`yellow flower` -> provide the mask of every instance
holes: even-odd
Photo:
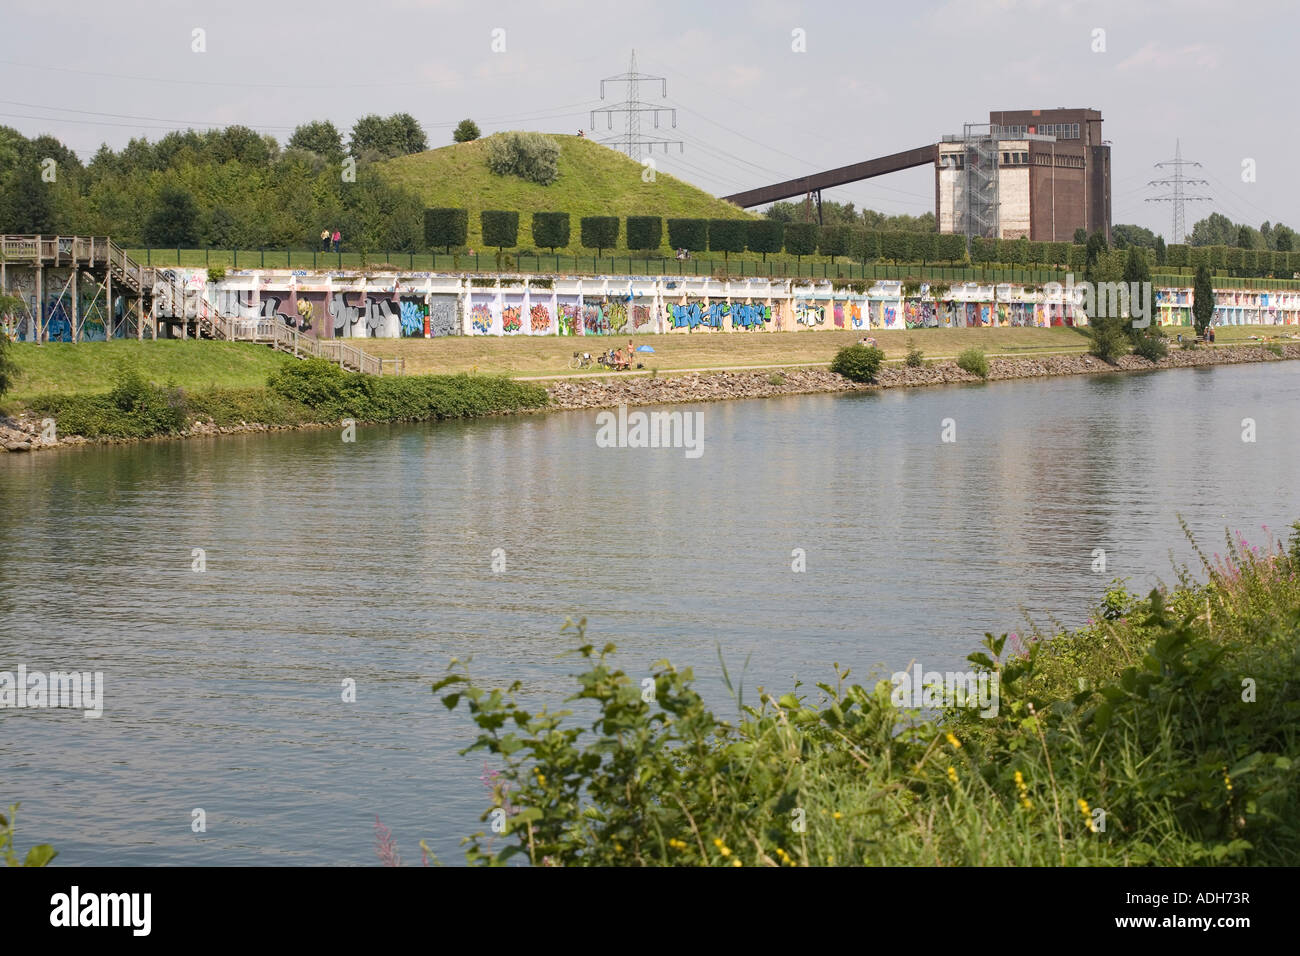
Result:
[[[733,867],[740,867],[743,865],[741,859],[737,859],[732,862]]]
[[[831,855],[827,855],[826,860],[828,865],[834,865],[834,857]]]
[[[622,852],[623,850],[622,845],[616,842],[614,845],[616,852]]]
[[[1028,797],[1028,788],[1025,782],[1021,771],[1017,770],[1014,775],[1014,779],[1018,790],[1019,797],[1019,801],[1023,808],[1028,809],[1032,809],[1032,803]]]
[[[956,749],[959,749],[962,745],[958,738],[950,732],[946,734],[947,741]]]
[[[950,765],[947,769],[947,773],[949,778],[952,783],[956,784],[959,779],[956,769]]]
[[[676,838],[670,838],[668,842],[669,846],[679,850],[683,850],[686,849],[687,845],[684,841]]]
[[[834,819],[838,820],[842,818],[841,812],[835,811],[832,815]]]
[[[1087,801],[1080,797],[1077,801],[1078,807],[1081,813],[1085,816],[1090,816],[1090,809]]]

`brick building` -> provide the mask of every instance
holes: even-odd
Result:
[[[1102,115],[1094,109],[990,111],[988,124],[967,124],[962,134],[945,136],[938,146],[935,166],[936,214],[940,231],[1007,239],[1026,237],[1034,241],[1070,241],[1078,227],[1110,237],[1111,213],[1110,146],[1102,139]]]

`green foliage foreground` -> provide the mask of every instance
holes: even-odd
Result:
[[[1177,588],[1138,600],[1116,585],[1086,627],[1045,640],[986,636],[986,651],[969,657],[972,667],[1000,678],[1000,706],[992,718],[954,709],[933,717],[895,707],[888,681],[862,687],[836,664],[834,681],[776,696],[760,687],[757,706],[742,703],[736,721],[716,717],[692,686],[692,673],[661,660],[653,670],[653,689],[611,665],[612,644],[599,649],[586,639],[585,620],[576,625],[577,651],[588,664],[570,701],[596,713],[588,729],[577,724],[568,710],[528,712],[514,700],[520,684],[491,692],[474,683],[459,660],[434,688],[449,709],[466,706],[480,734],[467,751],[484,750],[501,760],[484,820],[492,826],[466,839],[470,863],[499,864],[520,853],[536,865],[1096,865],[1295,864],[1300,861],[1300,783],[1297,779],[1300,691],[1300,542],[1257,548],[1229,539],[1225,559],[1203,560],[1209,581],[1198,585],[1183,567]]]
[[[146,381],[139,371],[126,366],[118,372],[113,390],[107,394],[44,395],[31,400],[30,409],[39,416],[54,417],[59,435],[79,435],[89,438],[142,438],[177,434],[199,421],[223,427],[252,423],[280,426],[338,422],[347,417],[359,422],[421,421],[482,416],[544,406],[549,399],[543,387],[498,376],[440,375],[381,377],[345,371],[324,358],[301,361],[287,360],[269,376],[267,388],[214,388],[189,391],[170,384],[161,386]]]

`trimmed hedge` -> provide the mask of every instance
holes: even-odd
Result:
[[[617,216],[591,216],[580,219],[581,243],[585,248],[594,248],[598,250],[598,255],[602,253],[604,248],[613,248],[617,246],[620,222]]]
[[[517,245],[519,213],[515,211],[483,210],[480,214],[481,230],[484,244],[500,249]]]
[[[663,232],[663,221],[661,217],[653,216],[627,216],[626,221],[626,235],[627,245],[630,250],[657,250],[661,247]]]
[[[708,220],[700,218],[668,218],[667,223],[669,242],[674,250],[683,248],[692,252],[706,251],[708,247]]]
[[[442,246],[448,253],[452,246],[463,246],[467,243],[468,227],[468,210],[461,208],[429,208],[425,210],[424,227],[425,244],[430,247]]]
[[[566,212],[533,212],[531,229],[534,245],[551,249],[568,246],[570,241],[570,214]]]

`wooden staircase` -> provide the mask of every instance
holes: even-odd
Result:
[[[0,236],[0,261],[40,267],[84,269],[114,285],[139,302],[147,302],[154,317],[193,318],[200,335],[217,340],[264,343],[277,350],[298,358],[321,357],[354,371],[381,376],[388,365],[392,374],[402,374],[405,365],[402,359],[384,361],[340,340],[309,338],[275,319],[245,319],[222,316],[211,306],[203,292],[195,290],[188,298],[184,286],[172,270],[139,265],[108,237]]]

